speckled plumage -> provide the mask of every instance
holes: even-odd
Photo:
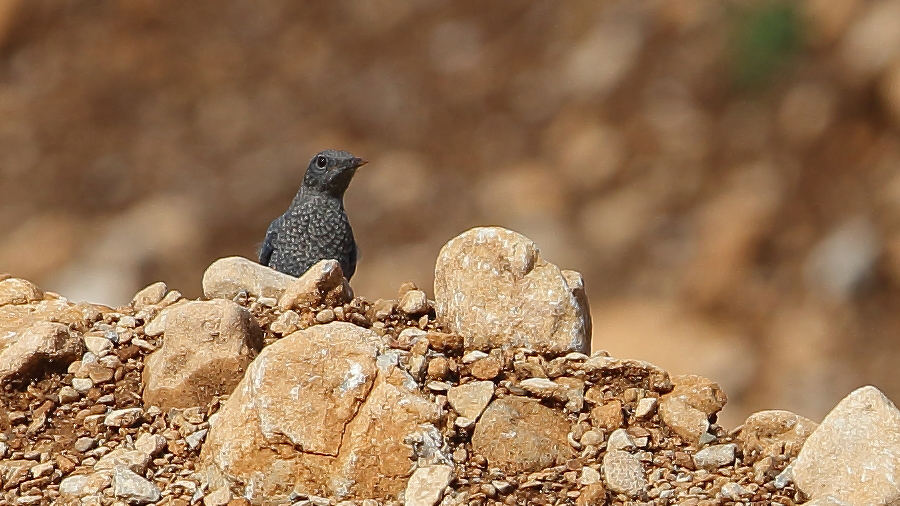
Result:
[[[319,260],[334,259],[338,261],[346,278],[350,279],[355,271],[357,259],[357,249],[352,230],[343,205],[343,196],[357,168],[367,162],[344,151],[326,150],[316,155],[310,162],[302,185],[285,213],[271,222],[260,250],[259,263],[293,276],[300,276]]]

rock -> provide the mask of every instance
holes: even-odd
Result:
[[[104,424],[108,427],[130,427],[137,423],[142,417],[144,413],[143,409],[139,407],[133,407],[110,411],[104,418]]]
[[[84,453],[92,449],[96,444],[96,440],[91,437],[84,436],[77,439],[72,447],[77,451],[83,453]]]
[[[204,405],[217,395],[230,394],[241,379],[249,363],[262,346],[262,333],[255,320],[246,309],[231,301],[221,300],[187,302],[169,308],[163,346],[146,358],[143,379],[144,386],[143,397],[145,405],[155,405],[163,409]]]
[[[715,383],[701,376],[689,374],[685,375],[676,375],[671,378],[674,385],[673,390],[665,397],[677,397],[683,400],[690,406],[701,411],[709,417],[719,412],[723,408],[727,401],[727,397],[720,387]]]
[[[752,413],[744,423],[738,438],[741,443],[744,456],[755,454],[761,457],[785,455],[792,458],[796,457],[806,440],[818,425],[814,422],[806,418],[788,411],[774,410]]]
[[[205,297],[211,299],[226,299],[231,300],[243,292],[251,296],[280,298],[284,292],[297,278],[288,275],[274,270],[268,267],[242,257],[227,257],[215,261],[206,270],[203,277],[203,292]]]
[[[89,476],[87,475],[73,475],[65,478],[59,483],[59,491],[61,495],[70,495],[79,497],[85,495],[83,491],[88,484]]]
[[[576,506],[585,506],[604,505],[606,502],[606,489],[602,483],[598,482],[586,486],[581,489],[581,493],[575,501]]]
[[[900,499],[900,410],[875,387],[867,386],[855,390],[837,404],[807,439],[797,458],[792,465],[793,481],[808,497],[815,499],[829,496],[853,506],[880,504],[892,504]]]
[[[495,386],[493,382],[489,381],[474,381],[462,385],[451,387],[447,394],[447,399],[455,411],[460,415],[474,421],[477,420],[493,397]]]
[[[563,354],[574,351],[588,352],[590,344],[590,317],[588,307],[581,304],[580,286],[570,286],[573,274],[566,275],[556,266],[544,260],[533,242],[518,233],[496,227],[472,229],[449,241],[440,252],[435,269],[435,292],[437,318],[450,330],[463,336],[466,348],[528,347],[540,352]]]
[[[134,444],[135,450],[143,452],[152,456],[156,456],[165,449],[167,443],[165,437],[157,434],[149,434],[145,433],[138,437]]]
[[[116,448],[100,458],[94,466],[94,471],[109,470],[113,470],[117,467],[124,467],[134,472],[142,475],[146,470],[151,458],[150,454],[139,450],[130,450],[123,448]]]
[[[86,349],[98,356],[103,356],[113,349],[113,343],[105,337],[90,335],[82,336]]]
[[[300,328],[301,319],[298,313],[292,310],[284,311],[284,312],[269,325],[269,329],[273,332],[283,335],[286,335],[296,331]]]
[[[624,420],[621,401],[614,399],[606,403],[595,406],[591,411],[591,419],[595,427],[608,431],[612,431],[622,427]]]
[[[59,402],[62,404],[66,404],[77,401],[80,397],[79,392],[72,387],[67,385],[64,386],[59,389]]]
[[[87,393],[94,385],[93,381],[89,378],[72,378],[72,388],[78,393],[83,395]]]
[[[409,290],[401,298],[398,305],[398,309],[404,313],[413,316],[425,314],[430,309],[425,292],[418,290]]]
[[[709,471],[713,471],[718,468],[732,464],[736,456],[737,445],[733,443],[723,444],[710,446],[698,451],[693,457],[694,463],[696,467],[705,469]]]
[[[600,382],[608,381],[615,378],[627,378],[633,382],[639,379],[642,388],[659,393],[669,393],[674,387],[668,373],[664,370],[648,362],[638,360],[613,358],[601,351],[593,354],[586,360],[577,366],[580,370],[585,372],[590,380]],[[597,401],[589,399],[586,393],[585,399],[596,404]]]
[[[534,400],[521,397],[510,396],[493,401],[483,413],[472,436],[472,450],[486,458],[490,467],[496,467],[508,473],[519,472],[531,472],[560,464],[570,458],[573,454],[566,438],[570,430],[568,420],[560,413],[544,406]]]
[[[11,304],[20,305],[42,300],[45,294],[35,285],[29,281],[17,278],[8,278],[0,281],[0,306]]]
[[[634,449],[635,445],[633,440],[626,430],[620,428],[615,430],[611,433],[607,442],[607,449],[611,451],[614,450],[625,450]]]
[[[679,397],[673,397],[663,396],[660,400],[658,411],[660,418],[672,431],[688,442],[696,444],[707,434],[710,426],[706,413],[690,406],[686,401]]]
[[[227,506],[232,499],[232,494],[227,486],[223,486],[207,494],[203,499],[204,506]]]
[[[417,468],[410,478],[408,482],[405,494],[405,506],[433,506],[438,503],[442,496],[444,491],[449,484],[453,476],[454,471],[451,466],[443,465],[435,465]]]
[[[499,375],[502,365],[499,360],[493,357],[487,357],[473,362],[470,367],[470,371],[473,377],[482,380],[491,380],[495,378]]]
[[[456,334],[433,331],[429,331],[426,335],[430,347],[437,352],[451,354],[455,352],[463,350],[464,346],[464,341],[462,337]]]
[[[634,411],[634,418],[640,420],[644,420],[648,419],[656,412],[658,404],[658,399],[654,397],[644,397],[639,400]]]
[[[227,484],[250,500],[285,498],[294,489],[349,499],[396,496],[406,485],[412,459],[430,445],[413,445],[412,441],[436,440],[440,449],[440,435],[433,427],[439,416],[439,407],[414,391],[416,385],[407,374],[396,367],[397,354],[376,355],[382,340],[372,331],[346,322],[333,322],[292,333],[265,348],[250,366],[245,377],[213,420],[201,454],[212,478],[211,489]]]
[[[638,498],[643,495],[648,484],[642,464],[638,458],[627,451],[615,450],[606,452],[603,459],[602,470],[605,483],[607,488],[616,493],[624,494],[632,498]]]
[[[590,485],[599,482],[601,478],[600,473],[596,470],[590,467],[584,466],[581,471],[581,477],[579,483],[583,485]]]
[[[156,305],[164,299],[167,291],[167,285],[163,282],[159,281],[150,285],[137,292],[134,296],[131,303],[135,310],[139,311],[148,306]]]
[[[66,364],[79,358],[83,352],[83,344],[81,339],[70,336],[69,329],[66,324],[47,321],[35,323],[21,331],[12,331],[4,337],[0,333],[0,383],[13,378],[28,377],[43,369],[47,364]]]
[[[113,495],[118,498],[124,499],[132,504],[144,504],[159,501],[161,497],[160,491],[153,483],[124,467],[117,467],[114,472],[112,480]]]
[[[553,381],[546,378],[535,377],[522,380],[519,384],[519,386],[536,397],[545,398],[549,398],[561,392],[560,385]]]
[[[742,498],[751,494],[748,490],[739,484],[734,482],[728,482],[723,484],[721,488],[721,493],[723,497],[736,501]]]
[[[287,287],[277,303],[282,310],[313,308],[322,304],[337,305],[347,302],[352,298],[352,293],[337,260],[330,259],[320,261],[315,264]]]

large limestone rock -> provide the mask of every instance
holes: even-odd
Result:
[[[262,332],[252,315],[244,308],[229,300],[188,301],[169,309],[166,318],[163,346],[146,358],[143,376],[144,387],[143,398],[146,405],[155,405],[164,409],[204,405],[215,396],[230,393],[242,378],[247,366],[262,346]]]
[[[796,457],[808,437],[819,426],[813,421],[789,411],[777,410],[767,410],[751,414],[744,423],[738,438],[742,445],[742,449],[745,456],[754,455],[758,457],[786,455],[790,457]]]
[[[837,404],[808,438],[792,466],[794,481],[800,489],[812,499],[820,500],[833,499],[853,506],[897,504],[900,499],[900,410],[875,387],[867,386],[854,391]]]
[[[203,453],[212,489],[228,485],[257,504],[287,497],[292,491],[342,498],[394,497],[405,488],[418,456],[412,442],[433,439],[439,408],[416,392],[413,379],[396,367],[397,358],[395,354],[378,355],[382,340],[374,332],[348,323],[335,322],[292,333],[264,349],[251,365],[244,379],[211,423]]]
[[[559,412],[542,405],[534,399],[511,396],[493,401],[483,413],[472,436],[472,449],[487,459],[489,467],[496,467],[506,472],[532,472],[561,464],[574,455],[567,439],[570,425],[567,419]]]
[[[240,292],[245,292],[249,295],[257,297],[280,298],[284,292],[297,278],[274,270],[268,267],[242,257],[235,256],[220,259],[212,263],[204,273],[202,282],[204,296],[210,299],[220,298],[225,299],[234,299]]]
[[[435,298],[438,319],[452,331],[464,336],[466,348],[525,347],[549,353],[587,352],[590,346],[591,320],[580,274],[573,271],[563,271],[542,258],[536,244],[520,234],[500,227],[473,228],[448,242],[440,251],[435,270]]]
[[[63,365],[71,362],[80,357],[84,347],[82,339],[70,335],[68,326],[61,323],[51,322],[37,322],[21,330],[4,333],[0,331],[0,383],[12,378],[27,377],[49,364]]]

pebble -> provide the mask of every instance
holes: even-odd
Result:
[[[161,494],[156,485],[128,469],[123,467],[117,467],[114,472],[112,483],[114,496],[118,498],[122,498],[133,504],[144,504],[160,500]]]
[[[746,496],[750,495],[750,492],[738,483],[730,482],[726,482],[721,488],[721,493],[723,497],[733,500],[737,501]]]
[[[446,488],[449,484],[453,476],[453,468],[445,465],[431,465],[417,468],[409,479],[405,493],[405,506],[433,506],[438,503]]]
[[[636,446],[630,436],[625,429],[617,429],[610,434],[607,444],[607,448],[609,451],[633,449]]]
[[[335,320],[335,315],[333,309],[325,309],[318,312],[315,317],[316,321],[321,324],[329,323]]]
[[[426,312],[430,309],[425,291],[417,290],[410,290],[403,295],[399,303],[399,310],[409,315],[420,315]]]
[[[144,412],[142,408],[138,407],[133,408],[128,408],[112,411],[105,416],[103,424],[109,427],[128,427],[132,426],[142,418]]]
[[[462,360],[463,364],[470,364],[478,360],[486,358],[489,356],[487,353],[477,350],[473,350],[463,355]]]
[[[581,471],[581,477],[579,483],[583,485],[588,485],[599,482],[601,478],[599,471],[596,470],[590,467],[584,466]]]
[[[602,465],[604,480],[610,490],[634,498],[639,497],[644,491],[648,485],[644,472],[643,466],[637,457],[625,451],[613,450],[605,454]]]
[[[62,404],[66,404],[74,402],[78,400],[81,395],[75,388],[71,386],[66,385],[61,387],[59,391],[59,402]]]
[[[718,468],[732,464],[735,460],[737,445],[732,443],[710,446],[699,451],[693,456],[693,460],[696,467],[712,471]]]
[[[634,418],[641,420],[645,420],[651,417],[656,411],[658,403],[658,399],[654,397],[646,397],[639,400],[634,411]]]
[[[84,436],[77,439],[74,443],[73,448],[80,453],[84,453],[92,449],[96,444],[96,440],[93,438]]]
[[[113,343],[108,339],[104,337],[85,335],[83,339],[86,348],[91,352],[98,356],[105,356],[113,347]]]

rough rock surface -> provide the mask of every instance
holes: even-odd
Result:
[[[231,301],[225,300],[187,302],[168,311],[164,334],[163,346],[148,357],[145,364],[143,400],[148,405],[154,405],[163,409],[192,407],[206,404],[216,396],[229,394],[243,377],[247,366],[262,346],[262,333],[257,323],[248,310]]]
[[[145,288],[122,308],[70,303],[49,293],[39,300],[0,306],[0,335],[19,335],[38,325],[64,325],[71,340],[86,345],[66,368],[34,367],[29,382],[9,382],[0,389],[0,505],[120,506],[126,504],[247,506],[253,504],[396,506],[407,504],[454,506],[507,504],[700,506],[781,504],[862,504],[851,499],[861,497],[873,504],[894,499],[890,464],[898,453],[898,410],[871,386],[853,393],[820,425],[788,412],[759,412],[730,433],[715,421],[726,397],[714,383],[699,376],[673,376],[646,361],[611,358],[605,351],[560,353],[519,346],[466,347],[467,339],[439,322],[431,305],[410,304],[415,286],[407,282],[394,300],[331,302],[280,309],[275,297],[251,295],[243,288],[227,300],[187,301],[159,284]],[[244,343],[254,324],[263,332],[263,350],[251,361],[236,390],[195,400],[196,405],[162,409],[142,398],[143,376],[181,332],[214,340],[235,330],[233,343]],[[235,371],[214,370],[225,383]],[[187,318],[199,307],[207,319]]]
[[[435,300],[438,320],[450,330],[464,336],[467,348],[528,347],[540,352],[564,353],[589,351],[591,324],[589,309],[584,303],[583,289],[579,274],[572,272],[566,273],[542,258],[536,245],[529,239],[513,231],[495,227],[472,229],[449,241],[440,252],[435,270]]]
[[[333,306],[345,303],[352,299],[352,291],[344,276],[338,261],[332,260],[323,260],[310,267],[304,274],[288,285],[279,299],[278,305],[283,310],[299,309],[318,306],[323,303]]]
[[[29,377],[42,367],[52,364],[66,364],[78,358],[83,350],[83,343],[81,339],[70,334],[68,326],[61,323],[51,322],[39,322],[19,332],[14,332],[0,337],[0,382],[17,377]]]
[[[227,257],[216,261],[208,267],[203,276],[203,292],[205,297],[211,298],[233,299],[243,292],[250,296],[259,297],[265,297],[278,299],[284,292],[297,278],[279,272],[248,259],[241,257]]]
[[[390,356],[378,363],[379,336],[373,332],[345,322],[334,322],[294,333],[265,349],[253,363],[244,380],[223,407],[211,429],[203,451],[206,458],[225,481],[244,487],[251,499],[259,500],[259,494],[286,497],[291,491],[286,484],[317,493],[345,497],[366,497],[377,492],[395,494],[404,488],[411,469],[412,447],[406,441],[420,432],[422,425],[435,422],[438,414],[433,404],[409,390],[411,380],[391,363]]]
[[[875,387],[867,386],[855,390],[841,401],[809,436],[792,467],[793,479],[800,489],[812,498],[822,500],[829,497],[853,506],[881,504],[893,504],[900,500],[900,410]]]

